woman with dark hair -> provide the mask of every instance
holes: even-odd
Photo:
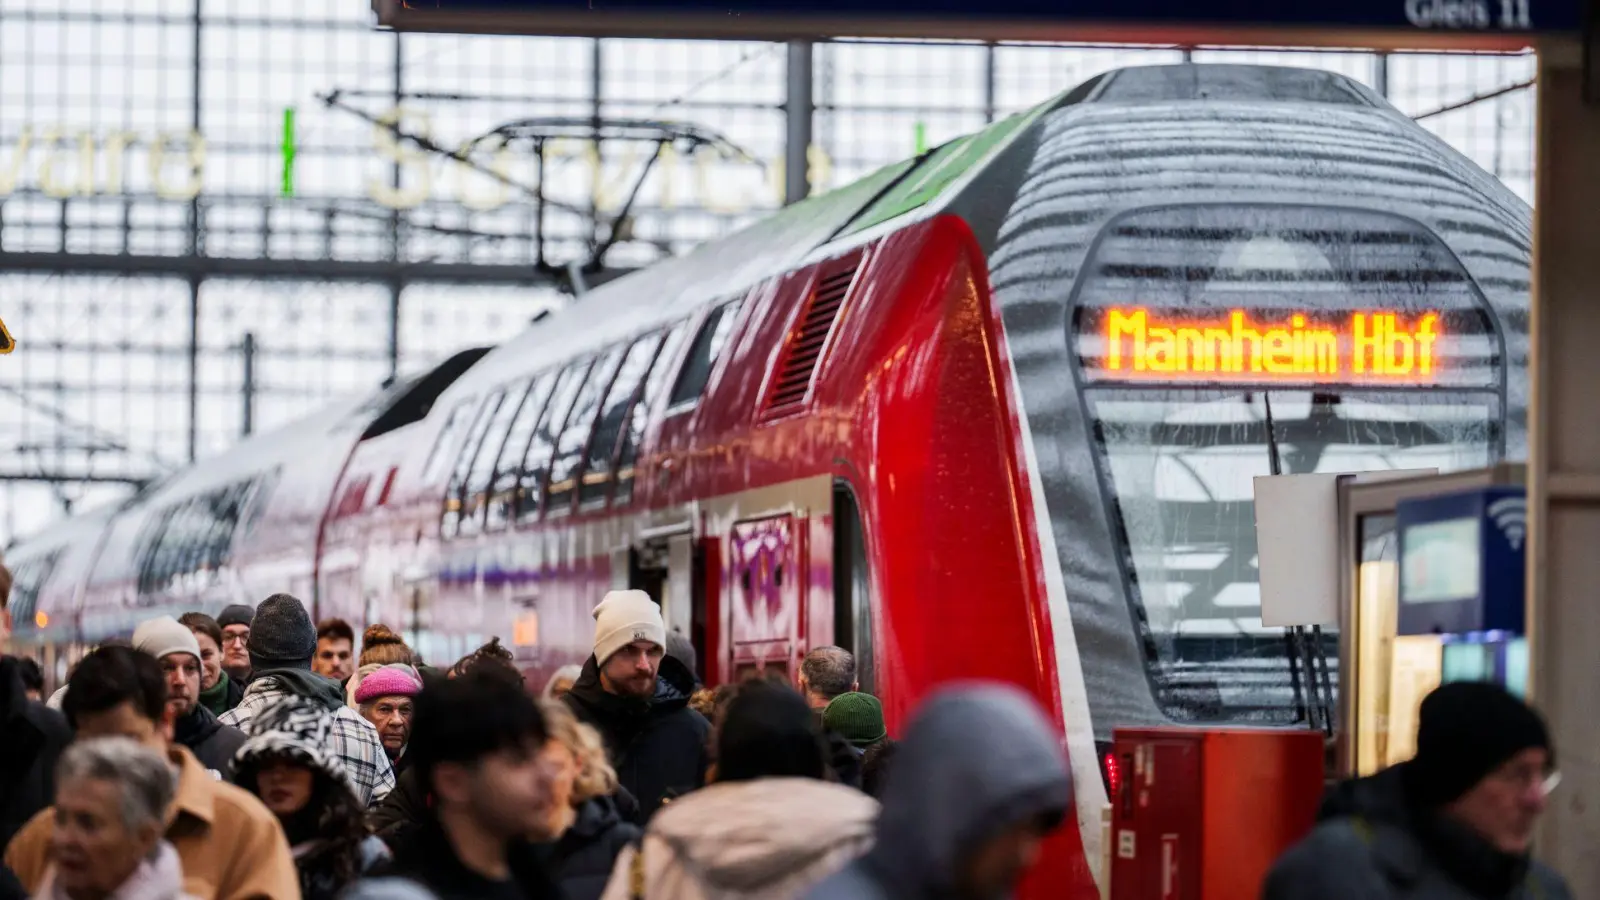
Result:
[[[739,684],[712,726],[716,755],[707,778],[709,785],[666,805],[652,818],[640,845],[623,850],[601,900],[701,900],[705,898],[791,900],[870,849],[879,803],[861,792],[829,780],[828,749],[806,700],[787,684],[761,679]]]
[[[302,896],[308,900],[332,900],[349,885],[389,856],[383,842],[368,834],[363,807],[340,758],[330,749],[333,718],[325,707],[295,697],[266,708],[250,722],[250,736],[234,758],[235,783],[257,795],[279,821],[289,841],[300,877]]]

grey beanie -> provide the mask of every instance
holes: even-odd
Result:
[[[247,644],[252,667],[257,672],[271,669],[309,669],[317,644],[316,628],[301,601],[290,595],[281,593],[270,596],[260,604],[255,613]]]

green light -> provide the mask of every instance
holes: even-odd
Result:
[[[295,133],[295,107],[286,107],[283,112],[282,143],[281,147],[282,157],[281,192],[282,197],[292,197],[294,193],[294,164],[296,152]]]

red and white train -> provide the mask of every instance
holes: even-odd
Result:
[[[931,687],[954,678],[997,678],[1024,686],[1059,722],[1076,780],[1078,819],[1032,879],[1038,897],[1097,897],[1104,784],[1099,758],[1115,727],[1171,723],[1304,724],[1317,697],[1302,645],[1260,622],[1250,478],[1280,472],[1481,465],[1524,452],[1531,213],[1503,186],[1360,85],[1333,73],[1264,67],[1183,65],[1110,71],[1028,112],[780,212],[743,231],[595,290],[501,347],[463,352],[422,376],[263,434],[150,487],[124,505],[71,519],[10,549],[18,641],[34,645],[57,679],[77,653],[153,614],[209,610],[287,589],[325,615],[395,626],[433,663],[445,663],[498,634],[537,679],[590,653],[593,604],[611,586],[642,586],[662,601],[669,625],[693,637],[709,684],[758,666],[793,669],[808,648],[836,642],[857,652],[863,687],[882,697],[892,733]]]

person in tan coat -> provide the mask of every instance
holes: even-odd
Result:
[[[112,646],[99,648],[80,661],[70,680],[62,708],[80,739],[114,736],[128,737],[159,752],[172,764],[177,777],[174,798],[166,814],[164,839],[174,847],[181,863],[183,892],[199,900],[300,900],[299,880],[287,841],[274,816],[252,794],[215,778],[187,749],[172,742],[172,719],[163,672],[154,658],[129,648]],[[38,891],[48,869],[56,814],[52,806],[34,816],[6,848],[4,862],[31,895]]]

